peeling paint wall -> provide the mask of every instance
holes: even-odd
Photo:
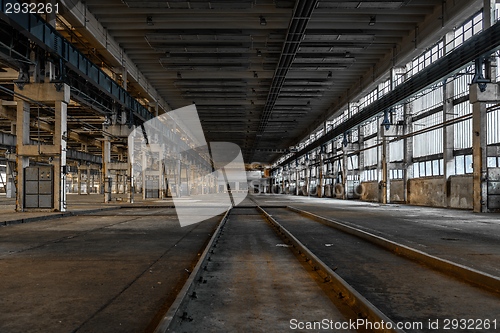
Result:
[[[421,206],[440,207],[446,207],[446,203],[444,183],[443,177],[428,177],[424,178],[411,179],[408,183],[408,204]],[[450,176],[447,184],[449,194],[449,208],[468,209],[473,209],[473,182],[472,175]],[[369,181],[367,182],[362,182],[360,186],[356,189],[361,195],[359,200],[371,202],[379,202],[381,195],[378,181]],[[403,180],[392,180],[390,184],[390,202],[396,203],[399,202],[404,202],[404,193],[405,189]],[[336,187],[325,188],[325,197],[341,198],[342,186],[338,183]]]
[[[367,182],[362,182],[361,185],[362,188],[361,195],[360,199],[364,201],[378,202],[379,200],[379,189],[378,182],[376,181],[371,181]]]
[[[450,208],[473,209],[473,179],[472,175],[461,175],[459,176],[451,176],[448,182],[450,196],[449,203]]]
[[[390,202],[404,202],[404,181],[402,180],[392,180],[390,183]]]
[[[422,206],[441,207],[445,207],[445,201],[446,203],[444,192],[444,181],[442,177],[427,177],[425,178],[411,179],[408,183],[408,194],[409,204]]]

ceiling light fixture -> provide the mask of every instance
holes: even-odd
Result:
[[[267,23],[266,19],[262,16],[258,17],[260,18],[260,25],[264,26],[268,24]]]
[[[148,16],[147,15],[146,20],[147,25],[151,26],[155,25],[154,24],[152,16]]]
[[[376,22],[376,16],[372,16],[370,17],[369,26],[374,26]]]

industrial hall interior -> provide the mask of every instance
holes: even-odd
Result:
[[[500,0],[312,0],[0,0],[0,333],[49,332],[131,332],[500,332]]]

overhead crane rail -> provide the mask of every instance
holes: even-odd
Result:
[[[6,13],[6,3],[16,2],[16,0],[0,0],[0,19],[10,23],[13,26],[21,33],[47,52],[59,62],[59,77],[55,83],[67,83],[66,69],[71,70],[89,82],[94,86],[125,108],[133,112],[133,114],[139,122],[146,121],[154,117],[143,105],[134,98],[122,87],[82,53],[51,26],[39,16],[35,14],[22,14]]]

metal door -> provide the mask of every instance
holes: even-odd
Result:
[[[53,193],[54,189],[53,182],[53,166],[32,166],[24,169],[24,208],[54,208],[53,203]]]
[[[487,206],[488,210],[495,211],[500,210],[500,168],[488,168],[487,192],[488,198]]]
[[[145,184],[146,188],[144,189],[146,192],[146,198],[159,198],[159,177],[157,176],[146,176],[146,179]]]

